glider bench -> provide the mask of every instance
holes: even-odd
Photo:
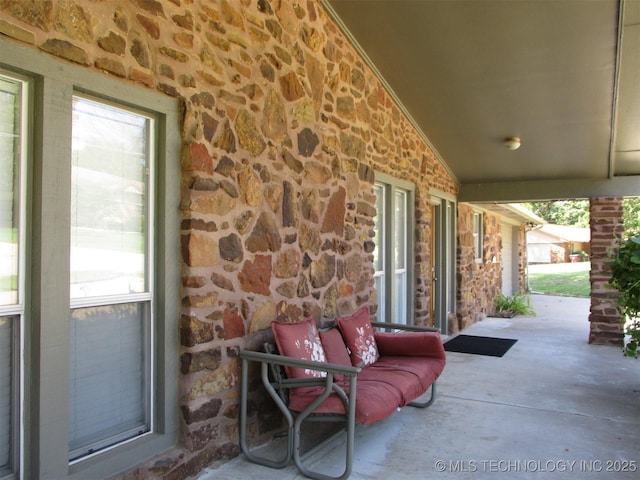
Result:
[[[337,318],[336,326],[328,329],[318,330],[312,318],[298,323],[273,322],[271,326],[279,355],[272,346],[265,345],[267,353],[244,350],[240,352],[242,364],[240,419],[240,447],[250,461],[274,468],[285,468],[293,459],[298,470],[307,477],[318,479],[345,479],[351,474],[354,446],[355,423],[366,425],[383,420],[405,405],[424,408],[432,404],[435,398],[435,381],[444,369],[446,358],[440,335],[436,329],[398,324],[370,322],[368,307],[364,307],[350,316]],[[286,451],[282,459],[276,460],[259,456],[247,446],[247,413],[250,363],[257,362],[260,366],[262,383],[285,417],[288,425]],[[341,476],[333,477],[306,468],[300,452],[302,425],[305,420],[339,421],[345,423],[346,437],[345,469]],[[416,401],[430,389],[431,393],[426,402]]]

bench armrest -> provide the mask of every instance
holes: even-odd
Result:
[[[430,331],[422,332],[409,331],[411,332],[390,333],[386,332],[375,332],[375,338],[378,349],[382,356],[403,356],[426,357],[441,359],[445,359],[446,355],[439,332]]]
[[[413,332],[440,332],[440,329],[432,327],[414,325],[400,324],[396,323],[380,322],[372,321],[371,324],[374,328],[378,329],[393,330],[397,330]]]

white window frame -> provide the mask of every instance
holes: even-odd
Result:
[[[41,477],[67,479],[106,478],[138,465],[143,460],[174,446],[178,436],[178,339],[180,268],[179,226],[180,176],[180,151],[179,108],[177,99],[58,60],[39,51],[0,39],[0,67],[13,76],[24,75],[34,84],[31,122],[33,129],[31,175],[27,196],[30,207],[27,217],[29,225],[25,280],[27,284],[23,332],[30,332],[24,336],[22,369],[23,391],[20,429],[24,432],[20,445],[20,479]],[[138,437],[70,463],[68,445],[69,383],[69,319],[71,304],[69,296],[69,236],[70,208],[71,98],[78,91],[157,115],[160,144],[157,150],[157,195],[155,275],[153,354],[157,367],[153,374],[155,384],[152,404],[155,414],[151,433]]]
[[[414,272],[415,258],[414,242],[415,222],[415,209],[414,205],[415,193],[415,187],[413,183],[398,179],[386,174],[375,172],[375,185],[384,195],[382,218],[382,225],[375,225],[377,235],[381,236],[384,247],[380,253],[383,259],[384,271],[374,271],[374,278],[383,278],[383,292],[378,292],[378,303],[377,320],[389,323],[398,323],[413,324],[414,320],[415,288],[415,276]],[[395,206],[396,192],[401,192],[405,194],[406,208],[406,219],[404,235],[405,243],[404,247],[405,259],[405,268],[395,265],[394,251],[395,245]],[[404,294],[396,291],[395,283],[396,277],[401,274],[405,276],[406,290]],[[396,318],[396,311],[399,307],[404,313],[403,318]],[[401,302],[400,306],[396,302]]]

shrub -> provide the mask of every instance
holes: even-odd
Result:
[[[495,309],[497,313],[508,313],[516,315],[518,314],[523,315],[534,315],[535,313],[531,306],[529,297],[521,292],[519,292],[510,297],[499,293],[494,300]]]
[[[640,234],[635,233],[629,236],[621,241],[620,245],[614,255],[612,261],[608,263],[611,270],[611,278],[609,282],[618,292],[618,309],[625,324],[623,328],[625,334],[629,336],[624,346],[624,355],[638,359],[638,347],[640,343]]]

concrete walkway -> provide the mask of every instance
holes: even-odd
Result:
[[[465,330],[465,334],[513,338],[519,341],[501,358],[447,352],[448,362],[438,384],[438,396],[434,405],[425,410],[406,407],[388,419],[372,426],[358,427],[352,479],[492,479],[496,476],[506,479],[574,479],[640,479],[640,360],[627,359],[617,347],[587,345],[589,299],[533,295],[531,300],[537,316],[508,319],[489,318]],[[208,468],[197,480],[237,479],[284,480],[303,478],[293,466],[280,470],[254,465],[241,456],[228,463]],[[313,468],[334,476],[343,472],[343,441],[337,439],[310,459]]]

